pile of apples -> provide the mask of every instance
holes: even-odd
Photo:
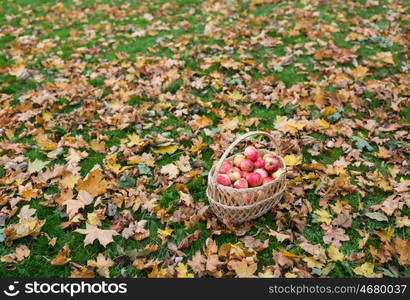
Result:
[[[240,189],[259,186],[279,178],[282,173],[280,159],[272,154],[267,154],[260,156],[259,152],[254,146],[247,146],[243,152],[234,156],[233,164],[227,160],[223,162],[217,176],[217,183],[222,185]]]

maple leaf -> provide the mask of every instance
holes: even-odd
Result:
[[[171,163],[162,167],[160,171],[162,174],[166,174],[168,175],[170,179],[176,178],[179,172],[179,170],[177,166]]]
[[[128,135],[129,142],[127,144],[128,147],[139,146],[143,145],[144,143],[144,141],[136,134],[130,134],[132,135]]]
[[[113,242],[113,236],[120,235],[114,230],[106,230],[100,229],[93,225],[86,223],[86,229],[76,229],[75,232],[86,235],[85,239],[84,240],[84,245],[88,245],[93,243],[97,239],[101,245],[105,247],[109,243]]]
[[[369,278],[381,278],[382,276],[382,274],[376,274],[374,271],[374,264],[367,262],[358,267],[354,268],[353,267],[353,272],[358,275]]]
[[[194,278],[194,274],[190,273],[188,273],[188,270],[186,265],[180,262],[181,263],[178,263],[175,269],[177,272],[177,278]]]
[[[20,211],[18,215],[18,217],[20,221],[25,220],[30,220],[34,219],[33,216],[36,212],[36,209],[32,208],[31,209],[29,205],[24,205],[26,206],[21,207]]]
[[[60,185],[64,188],[67,188],[72,189],[77,183],[81,177],[78,175],[70,173],[70,174],[67,175],[63,177],[64,178],[60,181]]]
[[[200,276],[201,276],[204,274],[206,267],[207,260],[205,256],[200,253],[202,252],[198,251],[193,255],[191,260],[188,260],[188,264],[194,272]]]
[[[52,265],[56,265],[60,266],[65,264],[69,262],[71,259],[67,257],[70,255],[70,247],[69,249],[68,244],[65,244],[62,249],[58,252],[56,256],[51,262]]]
[[[302,163],[302,157],[301,155],[297,156],[290,154],[291,155],[286,155],[284,158],[284,160],[287,166],[293,166],[298,165]]]
[[[397,209],[401,208],[400,206],[404,205],[402,204],[401,204],[398,197],[395,196],[397,195],[393,195],[389,197],[388,197],[383,201],[381,205],[381,209],[386,215],[391,216]]]
[[[26,245],[19,245],[19,246],[15,248],[14,252],[8,254],[1,257],[0,261],[7,264],[16,264],[29,256],[31,251],[30,250]],[[15,268],[15,266],[7,266],[7,269],[10,270]]]
[[[176,145],[167,145],[169,146],[164,146],[160,147],[152,152],[159,154],[172,154],[176,152],[177,149],[178,151],[178,146]]]
[[[325,105],[326,101],[324,92],[323,91],[320,86],[317,86],[315,89],[314,95],[313,98],[315,104],[320,108],[321,108]]]
[[[43,150],[48,151],[52,151],[57,149],[57,145],[52,141],[49,139],[47,135],[41,134],[37,136],[36,136],[35,140],[36,140],[37,145],[41,147],[42,149]]]
[[[314,211],[314,213],[316,216],[316,221],[320,223],[324,223],[328,225],[332,222],[331,216],[329,212],[325,209],[318,209]]]
[[[345,257],[339,250],[339,249],[332,245],[330,245],[328,249],[327,247],[327,252],[329,257],[331,260],[336,262],[338,261],[342,261],[346,258]]]
[[[406,241],[402,239],[397,237],[394,241],[394,246],[397,252],[398,256],[398,260],[399,264],[403,266],[407,266],[410,265],[410,241]]]
[[[99,253],[96,260],[89,260],[87,261],[87,265],[91,267],[96,267],[97,269],[97,273],[103,277],[107,278],[111,277],[109,275],[109,268],[113,266],[115,264],[114,263],[109,257],[108,259],[101,253]]]
[[[370,58],[377,61],[383,62],[390,65],[395,65],[391,52],[380,52],[370,57]]]
[[[211,126],[214,123],[209,118],[205,116],[202,116],[189,122],[189,126],[193,129],[192,130],[196,131],[203,128]]]
[[[245,237],[241,239],[241,240],[247,248],[252,249],[258,252],[263,250],[267,248],[269,245],[269,241],[267,238],[263,243],[262,241],[251,236],[245,236]]]
[[[364,78],[367,74],[369,70],[368,68],[361,66],[359,66],[357,67],[351,71],[352,75],[354,76],[355,80],[360,80]]]
[[[234,263],[236,264],[232,264],[233,269],[236,273],[237,277],[242,278],[252,278],[257,277],[253,274],[255,273],[257,269],[257,264],[255,263],[251,263],[249,266],[246,259],[243,259],[239,262]]]
[[[72,199],[69,199],[63,202],[63,205],[65,205],[67,210],[67,213],[70,219],[71,219],[76,215],[79,210],[92,203],[93,202],[93,198],[92,197],[88,192],[84,190],[80,190],[80,192],[79,192],[76,200]]]
[[[46,161],[42,161],[38,159],[33,160],[35,161],[29,163],[28,172],[31,173],[38,172],[42,170],[45,166],[49,164],[50,163]]]
[[[341,246],[340,242],[342,241],[346,241],[350,240],[349,236],[346,235],[344,229],[336,227],[330,227],[325,233],[323,237],[323,240],[326,244],[330,244],[338,248],[339,247]]]
[[[161,229],[157,229],[158,235],[161,239],[164,243],[166,239],[166,238],[172,234],[173,230],[173,229],[168,226],[165,226],[167,227],[163,230]]]
[[[291,240],[291,236],[288,234],[286,234],[280,233],[271,229],[270,229],[268,233],[267,231],[267,234],[274,237],[280,242],[282,242],[286,240]]]
[[[306,262],[309,268],[323,269],[324,264],[318,261],[313,257],[304,257],[303,260],[304,261]]]
[[[79,180],[77,187],[76,186],[77,191],[85,190],[87,192],[93,197],[103,194],[107,191],[108,183],[107,181],[103,179],[102,171],[101,170],[99,166],[96,166],[89,172],[84,180]]]

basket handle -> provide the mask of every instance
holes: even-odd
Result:
[[[215,182],[218,174],[223,162],[227,158],[230,153],[235,147],[236,145],[245,139],[251,136],[256,135],[263,135],[269,137],[271,141],[274,141],[274,137],[270,134],[266,132],[260,131],[252,131],[242,135],[235,140],[225,151],[218,162],[215,169],[214,174],[214,178]]]

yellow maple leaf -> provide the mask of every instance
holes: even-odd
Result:
[[[345,258],[344,254],[342,254],[339,250],[339,249],[332,245],[331,244],[327,250],[328,255],[331,260],[336,262],[339,261],[343,261]]]
[[[101,169],[102,168],[96,167],[89,172],[84,180],[80,180],[76,188],[78,192],[79,191],[84,190],[94,197],[103,194],[107,191],[108,183],[107,181],[103,179],[103,175]]]
[[[320,223],[324,223],[328,225],[332,222],[332,219],[330,213],[325,209],[318,209],[313,212],[317,215],[316,221]]]
[[[322,113],[324,117],[328,117],[330,115],[334,114],[337,110],[336,108],[332,106],[330,106],[326,107],[323,111],[323,113]]]
[[[356,80],[359,80],[363,78],[367,75],[368,69],[368,68],[361,66],[359,66],[352,70],[352,74]]]
[[[188,270],[186,265],[180,262],[175,268],[175,269],[177,272],[177,278],[194,278],[194,274],[190,273],[188,273]]]
[[[376,229],[375,234],[379,237],[382,242],[389,242],[391,239],[394,233],[394,228],[392,227],[385,229],[377,231]]]
[[[309,268],[315,268],[319,269],[323,268],[323,263],[322,263],[318,261],[313,257],[304,257],[303,259],[307,264]]]
[[[234,90],[233,92],[228,93],[228,97],[233,100],[240,100],[244,97],[243,96],[238,90]]]
[[[166,226],[166,228],[164,230],[160,229],[157,230],[159,236],[163,239],[171,235],[173,231],[173,229],[168,226]]]
[[[63,177],[64,178],[60,181],[60,185],[65,188],[69,188],[72,189],[81,177],[78,175],[70,173],[70,174],[67,175]]]
[[[129,140],[129,142],[127,144],[128,147],[139,146],[143,144],[143,140],[136,134],[135,133],[127,136]]]
[[[38,146],[40,146],[42,150],[49,151],[51,151],[57,149],[57,145],[52,141],[49,139],[47,135],[41,134],[39,135],[37,135],[35,139]]]
[[[330,123],[323,119],[316,119],[315,122],[321,129],[326,129],[330,127],[331,126]]]
[[[289,132],[293,134],[304,128],[306,124],[304,121],[289,121],[285,126],[285,131]]]
[[[171,154],[175,153],[178,148],[178,146],[174,145],[167,145],[169,146],[164,146],[160,147],[152,152],[159,154]]]
[[[300,155],[296,156],[292,154],[288,155],[287,154],[284,158],[284,160],[287,166],[293,166],[298,165],[302,163],[302,155]]]
[[[382,276],[382,274],[378,274],[374,272],[374,264],[372,263],[366,262],[360,266],[353,269],[353,272],[358,275],[369,278],[381,278]]]

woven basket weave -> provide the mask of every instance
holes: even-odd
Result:
[[[284,160],[278,155],[270,151],[260,149],[259,152],[263,155],[269,153],[277,156],[280,160],[283,172],[279,178],[257,187],[244,189],[237,189],[217,184],[216,179],[223,161],[227,160],[233,162],[234,156],[228,156],[238,143],[251,136],[256,135],[263,135],[268,137],[273,141],[274,137],[268,133],[259,131],[253,131],[245,134],[236,139],[225,151],[216,165],[212,167],[208,175],[208,179],[207,196],[210,203],[210,207],[220,220],[226,223],[235,224],[239,224],[256,218],[266,213],[278,203],[281,199],[286,186],[286,166]]]

